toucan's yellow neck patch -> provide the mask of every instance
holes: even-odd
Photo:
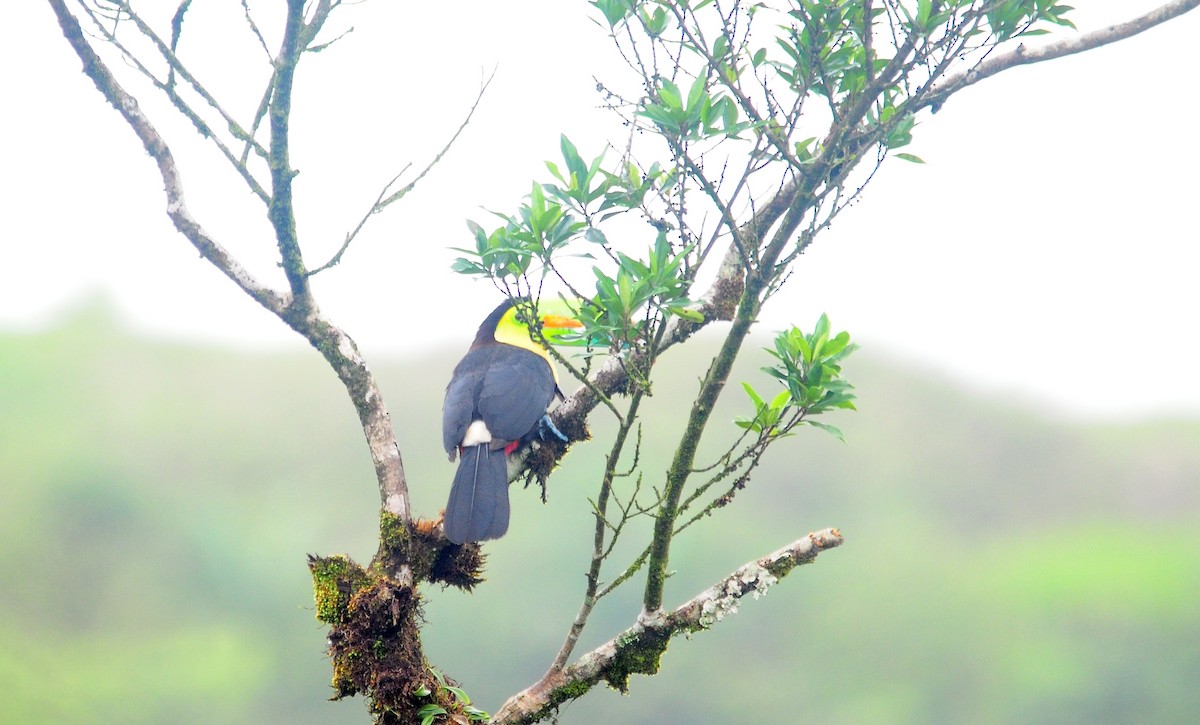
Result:
[[[512,307],[501,318],[497,325],[494,336],[496,341],[528,350],[540,356],[549,363],[557,381],[557,372],[546,349],[531,338],[530,331],[527,325],[520,321],[517,316],[517,307]]]
[[[579,345],[578,332],[584,325],[575,316],[575,311],[562,300],[542,300],[538,305],[536,312],[540,324],[541,336],[546,344],[563,345]],[[493,336],[497,342],[515,346],[528,350],[540,356],[549,362],[557,383],[557,372],[548,352],[539,341],[533,339],[528,325],[521,320],[518,307],[514,306],[505,311],[497,323]],[[528,302],[525,302],[525,310],[529,311]]]

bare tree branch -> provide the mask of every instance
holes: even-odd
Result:
[[[245,292],[266,308],[281,316],[290,303],[290,298],[260,283],[219,243],[202,228],[186,207],[181,178],[172,153],[164,140],[141,110],[137,101],[122,88],[88,43],[77,20],[66,8],[63,0],[49,0],[67,40],[83,63],[83,70],[115,109],[123,116],[159,168],[167,198],[167,213],[178,231],[186,237],[205,259],[214,265]]]
[[[370,370],[350,337],[320,313],[309,298],[298,306],[294,296],[271,288],[256,280],[225,247],[209,236],[192,216],[185,205],[182,181],[173,156],[166,142],[140,108],[136,100],[125,91],[86,40],[77,20],[67,9],[63,0],[48,0],[57,17],[64,35],[82,62],[84,71],[108,101],[124,118],[158,166],[167,198],[167,213],[177,229],[209,261],[246,293],[306,338],[325,357],[346,387],[359,416],[375,467],[383,508],[407,525],[411,517],[407,484],[399,449],[386,407]],[[283,162],[281,169],[287,169],[286,142],[278,156]],[[299,252],[292,220],[290,243]],[[287,135],[286,124],[272,129]],[[291,172],[287,170],[287,181],[290,185]],[[278,151],[273,142],[273,159]]]
[[[660,657],[672,637],[709,629],[725,617],[736,613],[739,601],[746,596],[761,597],[776,583],[798,566],[813,562],[821,552],[841,545],[844,537],[835,529],[826,529],[808,535],[766,556],[746,564],[671,612],[653,618],[641,617],[635,625],[581,657],[565,669],[551,671],[539,682],[508,700],[491,720],[495,725],[536,722],[564,702],[579,697],[583,692],[602,681],[621,691],[627,690],[629,676],[634,673],[651,674],[657,671]]]
[[[171,23],[171,35],[170,48],[172,55],[178,52],[178,44],[181,37],[183,24],[186,13],[190,6],[192,0],[182,0],[173,17]],[[167,85],[171,87],[174,83],[174,67],[172,66],[168,75]]]
[[[167,81],[161,80],[117,38],[115,29],[111,30],[104,25],[96,12],[84,4],[83,12],[89,16],[104,39],[118,49],[130,64],[166,95],[177,110],[190,120],[201,136],[212,141],[244,180],[252,192],[265,204],[269,204],[269,195],[261,186],[250,170],[244,159],[239,161],[228,147],[201,116],[199,112],[185,101],[179,93],[175,79],[176,69],[188,84],[225,120],[232,135],[236,138],[242,138],[240,127],[182,65],[173,53],[128,5],[124,3],[120,11],[129,17],[141,32],[156,45],[169,67]],[[262,158],[266,157],[265,150],[258,146]],[[176,15],[180,21],[182,16]]]
[[[261,147],[221,105],[216,99],[188,70],[177,57],[175,50],[177,37],[173,35],[171,45],[166,44],[127,2],[121,2],[121,9],[134,23],[139,31],[154,44],[159,53],[169,66],[169,79],[164,90],[171,88],[174,84],[174,76],[177,72],[214,111],[219,114],[233,137],[238,140],[250,143],[258,155],[265,158],[268,152]],[[116,37],[110,34],[108,39],[115,43]],[[178,20],[182,23],[182,15],[177,15]],[[128,57],[133,58],[132,54],[125,52]],[[151,75],[146,70],[144,74]],[[180,6],[182,10],[187,6]]]
[[[1136,18],[1072,38],[1066,39],[1037,48],[1028,48],[1023,44],[1008,52],[988,59],[975,68],[949,77],[935,86],[932,92],[914,110],[928,106],[936,113],[949,96],[975,83],[1014,67],[1041,62],[1079,53],[1131,37],[1194,9],[1200,5],[1200,0],[1175,0]]]
[[[587,583],[581,607],[566,636],[564,642],[550,667],[550,673],[561,671],[565,666],[596,603],[603,596],[599,594],[601,568],[621,532],[619,528],[611,526],[606,517],[609,500],[612,496],[614,479],[618,476],[617,468],[630,431],[637,417],[637,410],[645,396],[645,391],[639,390],[633,394],[628,413],[622,420],[607,458],[602,480],[600,492],[594,505],[595,524],[592,556],[586,577]],[[610,528],[612,528],[612,540],[606,547],[606,539]]]

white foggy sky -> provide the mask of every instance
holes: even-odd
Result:
[[[889,159],[857,206],[844,213],[803,260],[789,288],[772,301],[763,326],[808,325],[823,311],[867,346],[995,392],[1042,401],[1086,417],[1200,412],[1200,283],[1196,125],[1200,112],[1191,54],[1200,26],[1200,10],[1133,39],[1078,56],[1007,72],[956,95],[937,116],[922,116],[911,150],[928,161],[923,167]],[[491,287],[451,273],[452,247],[470,244],[465,218],[488,222],[486,209],[511,210],[557,152],[558,134],[565,131],[589,157],[623,133],[597,106],[592,76],[613,77],[622,71],[584,1],[400,3],[379,0],[345,8],[340,18],[356,30],[328,52],[307,57],[299,70],[293,128],[302,242],[311,266],[330,256],[387,180],[407,163],[422,167],[459,123],[485,71],[498,66],[497,78],[460,142],[409,197],[371,221],[338,268],[316,278],[322,308],[355,337],[369,358],[433,344],[463,345],[498,295]],[[304,344],[198,257],[167,221],[158,172],[126,126],[81,73],[46,4],[22,2],[9,7],[9,36],[0,51],[0,220],[0,329],[36,329],[88,292],[105,291],[138,329],[155,334],[255,347]],[[264,280],[281,281],[264,218],[237,178],[178,121],[161,123],[183,168],[189,206],[201,223]],[[261,80],[227,72],[248,57],[225,37],[200,34],[226,3],[194,4],[181,54],[206,60],[195,68],[247,123]],[[1084,31],[1141,12],[1158,3],[1092,0],[1072,16]],[[434,329],[417,330],[434,294],[440,301]]]

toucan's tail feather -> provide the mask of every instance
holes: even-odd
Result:
[[[510,514],[506,455],[500,450],[488,450],[487,443],[464,448],[453,482],[444,517],[445,536],[453,543],[460,544],[499,538],[507,532]]]

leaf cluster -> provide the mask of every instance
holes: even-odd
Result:
[[[760,125],[742,119],[740,109],[732,98],[718,90],[711,90],[708,76],[697,76],[684,97],[678,86],[667,78],[661,78],[653,98],[647,98],[637,114],[651,121],[666,138],[691,141],[721,137],[740,140],[742,132]]]
[[[811,333],[805,333],[795,326],[778,334],[772,348],[765,348],[778,362],[761,370],[781,382],[785,387],[768,402],[748,383],[742,383],[755,408],[754,416],[737,418],[736,424],[743,429],[771,437],[790,435],[794,425],[805,424],[822,429],[844,440],[841,430],[833,426],[812,420],[814,416],[837,409],[855,410],[853,386],[842,377],[842,363],[858,346],[852,343],[848,332],[843,331],[831,336],[829,319],[822,314]]]
[[[452,268],[459,273],[491,279],[504,289],[523,296],[535,290],[546,277],[555,276],[577,296],[578,319],[585,325],[578,335],[599,348],[616,351],[646,345],[650,319],[671,315],[698,322],[703,319],[689,298],[692,245],[672,244],[665,229],[654,230],[654,239],[644,260],[613,248],[601,226],[615,216],[646,208],[648,197],[661,197],[672,190],[676,176],[656,162],[644,171],[630,158],[604,169],[605,151],[587,163],[567,136],[560,137],[562,162],[546,161],[546,166],[555,181],[533,184],[530,194],[513,215],[494,213],[504,224],[489,231],[474,221],[467,222],[475,239],[475,248],[457,248],[465,255],[455,260]],[[594,294],[583,294],[560,267],[569,258],[608,259],[607,268],[592,264]]]

